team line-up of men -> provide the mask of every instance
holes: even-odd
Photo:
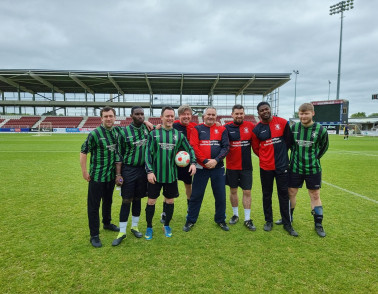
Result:
[[[189,105],[181,105],[178,110],[179,119],[175,121],[175,110],[171,107],[164,107],[161,112],[161,125],[155,126],[145,120],[143,107],[134,106],[131,110],[132,123],[126,127],[115,127],[116,111],[110,107],[105,107],[100,111],[102,124],[90,133],[81,148],[80,161],[83,177],[88,183],[87,207],[91,244],[95,247],[103,246],[99,237],[100,220],[99,213],[100,204],[102,199],[102,220],[104,229],[119,232],[111,245],[118,246],[126,236],[126,230],[131,210],[131,231],[137,239],[143,237],[138,228],[141,211],[141,198],[148,197],[145,212],[147,227],[144,237],[148,241],[153,238],[153,219],[155,212],[155,205],[161,191],[164,197],[161,219],[165,236],[172,237],[172,230],[170,224],[174,210],[174,200],[179,196],[178,179],[184,182],[188,205],[186,220],[183,230],[187,233],[196,224],[209,178],[215,201],[215,210],[214,221],[223,231],[228,231],[229,227],[226,222],[226,185],[230,186],[230,198],[233,214],[228,223],[234,226],[239,220],[238,188],[242,188],[242,203],[244,210],[244,226],[251,231],[257,230],[251,218],[252,165],[251,150],[255,153],[259,160],[265,222],[263,229],[269,233],[273,227],[272,198],[274,179],[276,182],[281,218],[274,223],[282,226],[292,236],[298,236],[292,225],[297,193],[305,181],[311,201],[311,212],[314,216],[315,230],[320,237],[326,237],[322,224],[324,210],[320,199],[321,171],[320,159],[328,149],[328,135],[325,128],[313,121],[314,107],[309,103],[302,104],[299,108],[299,122],[290,127],[287,120],[272,115],[269,103],[261,101],[256,108],[261,121],[255,125],[246,120],[243,105],[234,105],[232,112],[233,121],[223,126],[216,122],[217,115],[215,107],[205,108],[203,115],[203,123],[199,124],[191,122],[192,110]],[[122,203],[120,210],[119,227],[111,223],[111,210],[114,185],[121,186]],[[186,150],[190,155],[190,164],[186,167],[178,167],[175,162],[177,151]],[[91,153],[89,173],[87,169],[87,156]],[[287,150],[291,150],[290,159]],[[226,170],[224,164],[226,158]]]

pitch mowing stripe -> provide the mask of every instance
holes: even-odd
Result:
[[[340,150],[334,149],[335,150],[331,150],[327,152],[332,152],[340,154],[359,155],[358,156],[364,155],[362,156],[369,156],[378,157],[378,154],[371,154],[363,152],[353,151]]]
[[[47,153],[45,152],[52,153],[80,153],[80,151],[69,151],[51,150],[15,150],[8,150],[10,151],[1,150],[0,153]]]
[[[371,201],[377,204],[378,202],[378,201],[370,198],[366,196],[356,193],[340,187],[327,182],[323,180],[322,183],[324,183],[330,186],[343,191],[359,197],[364,199],[367,200]]]

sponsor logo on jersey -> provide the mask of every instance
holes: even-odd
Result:
[[[110,151],[115,151],[116,149],[116,144],[110,144],[112,145],[107,145],[107,149]]]
[[[244,129],[244,133],[249,133],[249,130],[246,126]]]
[[[275,127],[276,130],[280,130],[281,128],[282,127],[278,124],[276,124]]]
[[[133,142],[134,145],[138,147],[146,145],[147,141],[147,139],[142,139],[144,140],[140,140]]]
[[[175,144],[163,143],[159,143],[159,147],[160,145],[161,149],[166,150],[173,150],[175,148]]]

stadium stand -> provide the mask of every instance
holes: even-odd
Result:
[[[223,125],[229,122],[233,121],[233,120],[232,116],[228,115],[218,115],[217,118],[217,122],[221,123]]]
[[[258,122],[255,117],[254,115],[246,115],[245,118],[246,121],[249,121],[253,123],[253,124],[257,124]]]
[[[85,128],[94,128],[98,127],[101,123],[101,118],[99,117],[88,117],[88,118],[82,127]]]
[[[162,123],[161,118],[159,117],[151,117],[147,120],[150,122],[154,125],[157,125]]]
[[[17,119],[11,119],[6,123],[2,126],[2,128],[19,127],[30,128],[40,120],[40,117],[38,116],[22,116],[21,118]]]
[[[51,123],[53,128],[74,128],[78,127],[78,126],[83,119],[83,117],[63,117],[57,116],[59,117],[47,117],[41,122],[45,123],[47,122]]]
[[[194,122],[198,124],[199,122],[198,116],[192,116],[192,122]]]

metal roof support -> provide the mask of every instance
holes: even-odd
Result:
[[[19,93],[19,90],[21,90],[25,92],[27,92],[31,94],[34,94],[34,91],[31,90],[26,88],[11,80],[2,76],[0,76],[0,80],[16,88]]]
[[[110,74],[108,71],[108,78],[118,91],[118,93],[122,94],[123,96],[124,94],[124,92],[123,91],[118,84]]]
[[[219,74],[218,74],[216,79],[211,87],[210,92],[212,97],[215,88],[218,82],[219,82],[220,76]]]
[[[248,80],[236,94],[236,96],[238,96],[254,82],[256,78],[255,74],[252,78],[251,76],[251,79]]]
[[[149,89],[150,94],[151,98],[153,96],[153,92],[149,81],[148,76],[149,75],[145,74],[145,78],[147,85]]]
[[[39,76],[35,74],[30,71],[27,73],[34,79],[38,81],[51,89],[54,96],[54,91],[58,92],[62,94],[64,94],[64,91],[63,91],[46,80]],[[53,100],[55,100],[54,98]]]
[[[95,96],[95,94],[93,90],[89,87],[86,85],[81,81],[74,75],[73,74],[69,73],[69,77],[73,80],[83,88],[87,91],[85,92],[90,92],[91,94]]]
[[[145,72],[145,78],[147,85],[149,89],[150,95],[150,116],[154,115],[153,114],[153,107],[152,109],[153,103],[153,93],[152,88],[149,81],[148,76]]]
[[[180,93],[180,107],[182,104],[182,93],[184,81],[184,76],[182,73],[181,78]]]

